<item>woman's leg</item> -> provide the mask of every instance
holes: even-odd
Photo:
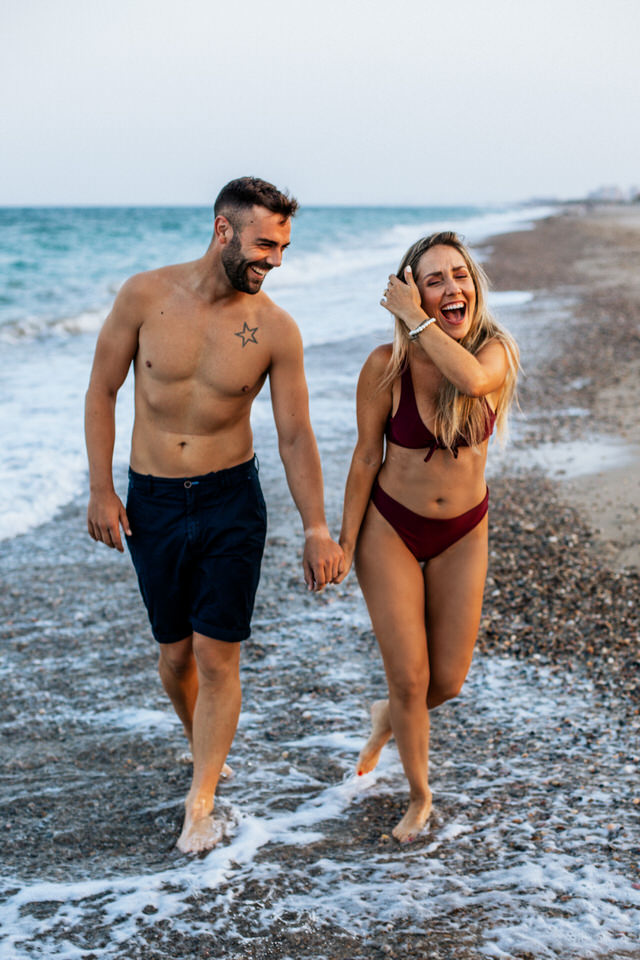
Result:
[[[424,615],[425,605],[423,572],[420,565],[387,521],[370,505],[359,538],[356,559],[356,570],[383,658],[389,689],[389,717],[410,789],[410,805],[405,815],[392,832],[400,842],[411,841],[424,825],[431,809],[431,792],[428,785],[429,720],[426,702],[429,683],[429,667]]]
[[[360,752],[357,765],[357,772],[359,776],[372,771],[378,763],[382,749],[393,735],[391,721],[388,698],[375,701],[371,707],[371,733],[366,743]]]
[[[481,522],[460,540],[425,565],[424,576],[426,599],[426,618],[430,675],[427,704],[431,709],[454,697],[459,693],[469,670],[479,627],[488,556],[487,515]]]

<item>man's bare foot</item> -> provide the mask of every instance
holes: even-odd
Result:
[[[429,790],[428,797],[421,799],[412,800],[404,816],[392,831],[394,838],[404,844],[414,841],[424,827],[430,815],[432,806],[432,794]]]
[[[212,849],[222,838],[224,834],[223,824],[213,818],[213,812],[199,817],[195,812],[187,812],[181,834],[176,845],[181,852],[196,854]]]
[[[382,749],[392,736],[392,732],[388,700],[380,700],[373,703],[371,707],[372,730],[368,740],[360,753],[357,766],[357,772],[359,776],[367,773],[374,769],[378,762]]]
[[[177,762],[185,765],[193,763],[193,758],[191,750],[189,749],[179,752],[176,756]],[[231,780],[234,776],[234,771],[226,762],[222,768],[220,775],[222,779],[226,779]]]

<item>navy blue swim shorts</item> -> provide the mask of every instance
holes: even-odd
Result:
[[[202,476],[179,479],[145,476],[129,470],[129,488],[126,509],[132,533],[127,541],[155,639],[160,643],[172,643],[190,636],[194,631],[217,640],[236,642],[248,638],[266,533],[266,509],[259,481],[256,462],[254,458],[246,463]]]

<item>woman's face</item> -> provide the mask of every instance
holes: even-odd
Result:
[[[437,245],[426,251],[419,260],[414,277],[421,296],[422,307],[429,317],[435,317],[438,324],[448,335],[457,340],[462,339],[470,330],[474,319],[476,306],[476,296],[474,284],[465,260],[456,248],[448,245]]]

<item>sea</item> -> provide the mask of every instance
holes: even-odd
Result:
[[[0,540],[13,537],[51,518],[86,487],[87,472],[82,428],[83,405],[97,333],[121,284],[133,273],[198,258],[207,247],[212,233],[212,210],[207,207],[107,207],[99,208],[0,208],[0,433],[3,442],[0,463]],[[549,211],[542,207],[491,208],[483,207],[313,207],[302,209],[295,218],[292,239],[283,267],[271,274],[264,289],[298,321],[307,351],[307,369],[313,405],[315,375],[325,378],[327,349],[341,350],[358,337],[390,338],[390,315],[378,304],[389,273],[394,272],[406,248],[420,236],[442,229],[457,229],[472,245],[489,236],[528,225]],[[132,418],[131,381],[122,388],[117,411],[116,470],[127,462]],[[255,408],[256,425],[270,418],[267,392]],[[494,304],[527,300],[529,293],[494,294]],[[326,404],[317,411],[320,419],[330,421],[334,414]]]
[[[23,868],[0,873],[0,956],[2,960],[214,957],[235,960],[333,960],[352,942],[354,959],[416,956],[411,945],[436,928],[454,951],[428,954],[505,960],[637,956],[640,890],[617,859],[633,845],[635,808],[618,798],[635,796],[640,759],[614,708],[596,704],[590,679],[507,657],[477,657],[461,696],[434,719],[432,774],[435,808],[426,840],[405,850],[377,831],[356,846],[348,844],[349,823],[376,823],[387,809],[389,831],[406,801],[406,783],[395,746],[387,747],[375,772],[358,779],[353,770],[368,727],[367,703],[384,693],[384,674],[354,576],[337,591],[305,603],[297,558],[277,559],[290,551],[292,521],[277,521],[292,509],[277,451],[267,386],[254,404],[253,427],[270,514],[269,563],[279,563],[292,584],[277,610],[260,593],[252,638],[243,654],[243,709],[230,760],[238,775],[221,789],[219,809],[229,828],[224,842],[203,858],[184,858],[172,850],[189,773],[177,767],[157,786],[157,759],[183,747],[182,732],[156,677],[153,645],[135,586],[122,578],[129,560],[92,543],[83,531],[78,506],[88,494],[82,411],[97,333],[122,282],[132,273],[199,257],[212,235],[210,208],[9,208],[0,211],[0,576],[15,599],[16,614],[0,650],[0,671],[10,685],[0,722],[10,768],[0,787],[1,826],[12,839],[12,810],[33,810]],[[302,331],[313,422],[324,464],[329,519],[335,529],[355,426],[355,380],[369,349],[391,337],[390,317],[378,303],[388,276],[417,237],[445,227],[462,233],[473,249],[495,234],[530,228],[547,207],[305,208],[297,215],[285,264],[265,281],[265,290],[295,317]],[[491,294],[493,312],[525,343],[532,330],[529,290]],[[133,413],[130,379],[119,394],[114,469],[118,488],[123,494]],[[44,609],[24,599],[60,589],[51,569],[72,570],[73,588]],[[73,827],[76,804],[89,816],[98,849],[79,850]],[[481,756],[465,731],[480,729],[488,740]],[[566,772],[592,763],[587,787]],[[124,807],[112,808],[116,779]]]

